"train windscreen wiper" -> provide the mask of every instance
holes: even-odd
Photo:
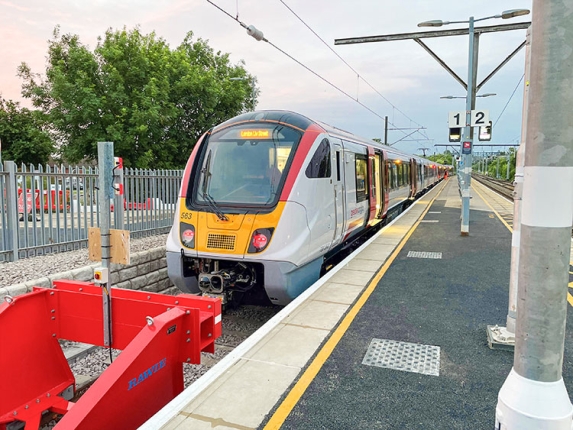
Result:
[[[220,220],[224,221],[228,221],[228,217],[221,211],[216,202],[209,194],[208,192],[203,193],[203,197],[208,203],[210,207]]]
[[[208,204],[211,209],[217,216],[220,220],[224,221],[228,221],[228,217],[221,211],[216,202],[210,195],[207,190],[208,186],[208,182],[211,175],[210,170],[211,154],[211,150],[210,150],[206,161],[205,166],[202,170],[203,176],[203,182],[202,187],[203,197]]]

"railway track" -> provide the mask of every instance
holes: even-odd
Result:
[[[513,183],[506,180],[497,179],[487,176],[479,174],[472,173],[472,179],[476,180],[501,195],[511,200],[513,199],[513,195],[514,187]]]

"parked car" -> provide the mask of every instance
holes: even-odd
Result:
[[[71,178],[66,178],[65,180],[65,184],[66,188],[70,189],[79,190],[83,190],[84,186],[82,178],[79,178],[73,177]]]

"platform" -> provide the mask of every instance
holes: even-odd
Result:
[[[498,393],[513,364],[513,352],[488,348],[486,325],[505,324],[507,311],[511,242],[511,224],[502,220],[512,203],[504,203],[482,186],[472,182],[470,237],[460,237],[460,198],[455,178],[440,183],[413,205],[403,214],[287,307],[144,425],[144,429],[244,429],[267,428],[300,429],[493,428]],[[563,377],[569,392],[573,391],[573,331],[568,321]]]

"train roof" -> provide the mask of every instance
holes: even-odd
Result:
[[[325,130],[325,132],[334,137],[353,142],[367,144],[383,150],[397,157],[413,158],[431,163],[431,161],[419,156],[402,152],[386,145],[381,144],[371,139],[361,137],[349,132],[319,121],[313,120],[301,114],[295,112],[283,110],[262,110],[241,114],[213,128],[213,133],[235,124],[253,122],[274,122],[292,126],[304,131],[312,124],[316,124]]]

